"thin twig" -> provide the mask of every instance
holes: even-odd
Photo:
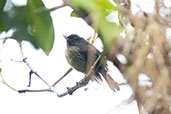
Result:
[[[33,74],[34,74],[41,80],[50,88],[51,87],[39,74],[32,69],[27,61],[27,58],[24,58],[23,61],[28,67],[31,71]]]
[[[97,38],[96,35],[96,34],[97,33],[95,29],[94,32],[91,42],[93,44]]]
[[[5,38],[0,38],[0,40],[3,40],[3,44],[5,44],[5,42],[9,39],[13,39],[10,37],[3,37]]]
[[[0,40],[4,40],[11,39],[11,37],[3,37],[5,38],[0,38]]]
[[[118,83],[119,86],[126,85],[130,84],[126,82],[124,83]]]
[[[1,73],[0,72],[0,76],[2,80],[2,83],[11,89],[17,92],[18,92],[18,90],[14,88],[7,83],[3,77]]]
[[[20,93],[33,92],[53,92],[49,89],[45,89],[35,90],[25,89],[23,90],[18,90],[19,94]]]
[[[62,5],[54,7],[50,9],[47,10],[51,12],[53,11],[63,7],[67,5],[63,3]]]
[[[57,95],[59,94],[54,90],[56,89],[52,87],[56,87],[54,86],[61,81],[64,77],[67,77],[65,76],[73,70],[71,67],[69,70],[68,68],[68,71],[60,78],[51,86],[47,89],[33,90],[28,89],[18,90],[19,93],[34,92],[51,92],[55,93],[58,97],[61,97],[61,95]],[[34,73],[32,69],[31,71],[33,73]]]
[[[65,77],[66,77],[66,75],[70,73],[73,69],[71,68],[69,68],[67,72],[60,78],[51,86],[53,87],[58,83]]]
[[[58,6],[48,9],[44,7],[42,8],[37,9],[35,12],[36,13],[47,12],[51,12],[58,9],[63,7],[66,6],[67,6],[67,5],[63,3],[62,5]]]
[[[32,86],[31,85],[31,81],[33,72],[31,70],[29,73],[29,82],[28,87]]]
[[[74,86],[70,88],[67,88],[67,91],[61,94],[56,95],[59,97],[63,97],[69,94],[70,95],[74,94],[72,93],[74,92],[78,89],[87,85],[88,83],[88,81],[86,77],[83,79]]]
[[[18,45],[19,43],[21,54],[23,60],[24,58],[23,48],[21,42],[18,42]]]

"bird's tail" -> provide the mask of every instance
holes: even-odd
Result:
[[[119,92],[120,89],[117,82],[116,83],[108,73],[106,76],[103,76],[110,88],[114,91],[118,90]]]
[[[96,77],[94,78],[100,79],[102,82],[101,76],[103,76],[103,77],[106,81],[109,87],[115,92],[117,89],[119,92],[120,89],[118,83],[112,79],[112,77],[108,74],[107,69],[108,71],[107,67],[101,66],[100,71],[96,72]],[[98,82],[98,81],[97,80],[97,82]]]

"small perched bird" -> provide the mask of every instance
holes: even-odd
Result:
[[[79,71],[86,74],[99,56],[101,55],[101,52],[97,50],[94,46],[84,39],[79,36],[75,34],[72,34],[68,36],[69,37],[64,36],[67,42],[67,48],[65,52],[65,55],[68,62],[72,67],[78,71]],[[106,62],[104,62],[101,65],[99,61],[95,67],[94,74],[94,76],[92,80],[96,80],[98,83],[100,79],[101,80],[102,80],[101,77],[105,77],[104,78],[108,84],[111,89],[115,91],[115,90],[119,90],[119,86],[118,85],[107,72],[107,66]]]

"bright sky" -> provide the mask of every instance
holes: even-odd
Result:
[[[30,93],[20,94],[13,91],[7,87],[0,83],[0,92],[1,90],[0,99],[0,113],[5,114],[32,114],[37,113],[44,114],[48,113],[49,114],[123,114],[127,113],[132,114],[138,114],[137,105],[135,101],[129,104],[125,101],[131,96],[131,89],[127,86],[120,86],[121,90],[115,93],[109,88],[105,81],[99,85],[95,82],[90,82],[89,85],[76,91],[72,96],[66,96],[62,98],[58,98],[55,94],[51,93]],[[54,46],[52,51],[48,57],[40,50],[34,50],[32,46],[27,42],[23,42],[23,48],[24,54],[28,59],[28,61],[32,68],[36,71],[50,84],[54,82],[67,71],[70,66],[66,61],[64,53],[65,52],[66,44],[63,34],[68,35],[74,33],[79,35],[85,38],[92,36],[94,32],[92,28],[87,25],[83,20],[78,18],[70,17],[72,10],[70,7],[65,7],[51,13],[54,25],[55,31],[55,41]],[[29,69],[25,65],[21,63],[11,61],[11,59],[17,60],[21,60],[20,48],[17,43],[13,40],[8,40],[4,45],[0,41],[0,60],[4,78],[10,85],[18,89],[23,89],[27,88],[28,80]],[[63,81],[56,86],[56,91],[60,93],[64,92],[66,89],[66,87],[70,87],[83,78],[84,75],[76,71],[72,71]],[[109,71],[116,81],[121,82],[125,81],[122,76],[116,68],[109,62]],[[32,85],[30,89],[38,89],[46,87],[36,76],[32,76]],[[63,2],[60,0],[43,0],[45,4],[48,8],[56,6],[61,4]],[[100,40],[97,40],[94,45],[101,51],[102,47]],[[13,0],[17,4],[25,4],[27,0]],[[145,0],[145,2],[149,1],[151,4],[154,0]],[[87,92],[84,88],[88,88]],[[136,3],[138,1],[132,0]]]

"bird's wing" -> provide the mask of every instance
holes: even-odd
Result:
[[[80,55],[82,55],[82,59],[86,60],[87,61],[89,60],[87,59],[92,59],[92,57],[96,60],[101,53],[100,54],[100,50],[99,52],[94,46],[90,45],[88,46],[80,46],[79,49]]]

